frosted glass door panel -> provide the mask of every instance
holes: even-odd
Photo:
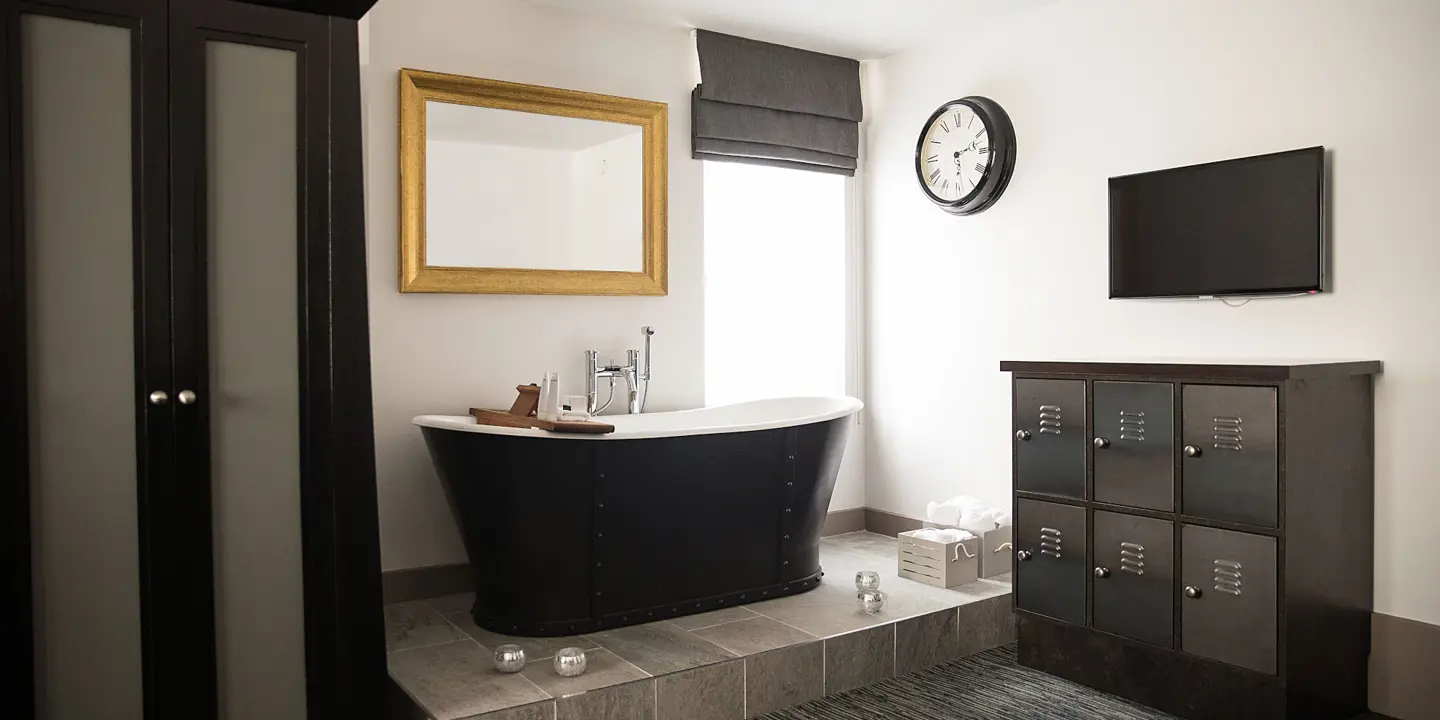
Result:
[[[49,720],[137,720],[143,716],[138,542],[134,258],[131,108],[131,35],[129,29],[36,15],[24,15],[20,29],[28,307],[30,472],[37,716]]]
[[[297,56],[293,51],[225,42],[209,42],[206,48],[208,229],[209,377],[218,661],[221,718],[305,718],[304,608],[301,537],[298,299]]]

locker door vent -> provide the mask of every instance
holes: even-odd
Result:
[[[1061,424],[1062,414],[1061,407],[1057,405],[1041,405],[1039,409],[1039,432],[1043,434],[1047,434],[1061,435]]]
[[[1062,542],[1062,532],[1058,529],[1046,527],[1041,527],[1041,554],[1045,555],[1049,555],[1055,558],[1061,558]]]
[[[1144,547],[1140,544],[1129,542],[1120,542],[1121,549],[1120,570],[1138,575],[1144,575]]]
[[[1120,439],[1138,442],[1143,442],[1145,438],[1145,412],[1121,411],[1120,412]]]
[[[1237,596],[1242,595],[1241,563],[1217,558],[1214,562],[1214,590]]]
[[[1243,439],[1242,418],[1238,417],[1213,417],[1214,426],[1213,447],[1220,450],[1243,451]]]

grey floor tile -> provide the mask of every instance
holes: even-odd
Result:
[[[958,627],[959,655],[963,656],[991,649],[1015,641],[1016,630],[1011,596],[1007,594],[989,598],[962,606],[957,609]]]
[[[552,659],[528,663],[521,674],[553,696],[560,698],[597,689],[645,679],[649,674],[606,649],[596,648],[586,651],[587,667],[585,674],[571,678],[560,677],[554,670]]]
[[[893,561],[896,556],[897,540],[893,537],[889,537],[875,533],[861,531],[822,538],[821,543],[822,553],[827,550],[888,557]]]
[[[425,600],[432,608],[443,615],[460,612],[470,612],[475,602],[475,594],[471,592],[457,594],[433,598]]]
[[[821,583],[853,588],[855,573],[860,570],[871,570],[879,573],[881,580],[880,589],[893,599],[896,608],[906,608],[906,614],[916,614],[946,607],[952,607],[971,601],[979,594],[1005,592],[999,585],[991,583],[980,583],[983,587],[973,588],[969,585],[949,589],[937,587],[899,577],[896,557],[893,551],[886,557],[880,558],[841,551],[822,553],[822,566],[826,573]]]
[[[896,624],[895,655],[895,674],[900,676],[961,657],[956,609],[945,609],[940,611],[900,621]]]
[[[887,624],[830,638],[824,641],[825,667],[825,693],[830,694],[847,691],[892,677],[895,673],[894,652],[895,635],[894,624]]]
[[[569,647],[576,647],[585,650],[597,647],[595,642],[584,636],[546,637],[519,637],[495,633],[477,626],[469,612],[459,612],[445,616],[447,620],[490,651],[504,644],[517,644],[525,651],[527,662],[541,660],[553,657],[558,650]]]
[[[735,654],[669,622],[657,622],[589,634],[592,640],[649,673],[656,675],[684,670],[733,658]]]
[[[466,635],[423,601],[411,601],[384,606],[384,619],[387,651],[395,651],[468,639]]]
[[[685,630],[695,630],[720,624],[757,617],[757,613],[742,606],[736,606],[719,610],[675,618],[670,621]]]
[[[753,618],[695,630],[696,635],[738,655],[743,656],[817,639],[815,635],[767,617],[757,615]]]
[[[745,691],[745,669],[743,660],[736,660],[657,677],[657,720],[740,720],[744,715]]]
[[[541,702],[510,709],[487,713],[468,718],[464,720],[556,720],[556,703],[552,701]]]
[[[503,674],[494,670],[491,655],[473,641],[467,640],[394,652],[388,655],[388,665],[391,676],[399,683],[437,720],[451,720],[546,700],[549,696],[532,682],[517,674]]]
[[[656,687],[653,678],[590,691],[560,699],[557,703],[557,720],[656,720]]]
[[[875,625],[885,621],[879,616],[865,613],[858,604],[853,583],[842,585],[831,583],[827,579],[814,589],[800,594],[754,604],[748,607],[757,612],[820,637],[826,637]]]
[[[824,696],[824,643],[817,641],[757,654],[745,658],[746,717],[751,718]]]

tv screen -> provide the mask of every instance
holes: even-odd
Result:
[[[1110,243],[1110,297],[1115,298],[1170,297],[1318,292],[1323,289],[1325,257],[1324,228],[1324,148],[1311,148],[1113,178],[1109,180]]]

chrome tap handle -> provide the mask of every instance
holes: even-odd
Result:
[[[648,383],[651,378],[652,363],[651,362],[651,339],[655,332],[652,326],[645,325],[641,329],[644,340],[644,353],[643,357],[644,363],[644,369],[641,378]]]

